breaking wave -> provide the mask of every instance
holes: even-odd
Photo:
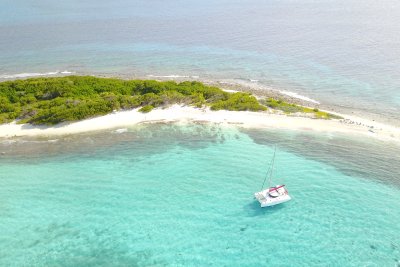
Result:
[[[123,133],[128,132],[128,129],[126,128],[122,128],[118,129],[112,132],[117,133]]]
[[[281,93],[288,96],[299,99],[310,102],[317,104],[319,104],[321,103],[317,101],[308,97],[298,94],[294,92],[286,91],[278,91]]]
[[[70,71],[64,70],[66,71],[59,71],[40,73],[27,73],[9,74],[4,74],[0,75],[0,79],[9,79],[22,78],[35,77],[44,76],[48,76],[64,74],[71,74],[75,73]]]
[[[197,79],[200,77],[196,75],[195,76],[185,75],[147,75],[147,77],[160,78],[173,78],[171,79],[180,78],[190,78]]]

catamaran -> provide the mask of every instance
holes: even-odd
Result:
[[[288,192],[285,187],[285,185],[282,185],[270,186],[272,180],[272,176],[275,159],[276,150],[276,146],[275,149],[272,161],[269,169],[268,170],[267,175],[265,178],[260,192],[256,192],[254,195],[256,199],[260,202],[261,207],[265,207],[272,206],[289,201],[291,198],[288,193]],[[267,178],[269,178],[268,186],[269,187],[263,190],[262,188],[263,188]]]

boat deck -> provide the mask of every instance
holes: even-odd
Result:
[[[282,187],[276,191],[279,194],[276,196],[271,196],[270,191],[271,193],[271,191],[270,187],[262,191],[255,193],[254,195],[261,205],[261,207],[271,206],[285,202],[290,200],[291,198],[289,195],[287,190],[283,187]]]

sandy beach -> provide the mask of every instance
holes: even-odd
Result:
[[[345,118],[340,120],[329,120],[315,119],[304,117],[290,116],[265,112],[223,111],[212,111],[208,109],[200,109],[187,106],[174,105],[164,109],[155,109],[149,113],[141,113],[137,109],[126,111],[119,111],[103,116],[93,118],[77,122],[60,124],[55,126],[36,126],[28,124],[17,124],[16,122],[0,125],[0,138],[9,138],[25,136],[49,136],[66,135],[124,127],[133,126],[142,123],[172,122],[179,123],[215,123],[223,125],[234,125],[249,128],[262,128],[285,129],[304,131],[312,131],[328,133],[342,133],[346,134],[368,136],[382,140],[393,141],[400,142],[400,128],[383,124],[377,122],[341,114]]]

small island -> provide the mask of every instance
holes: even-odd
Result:
[[[174,104],[178,104],[200,108],[208,107],[212,111],[222,110],[235,111],[251,111],[258,112],[270,110],[280,111],[285,114],[296,113],[310,114],[313,118],[330,119],[340,119],[341,117],[313,108],[305,107],[272,98],[257,98],[249,93],[243,92],[227,92],[215,86],[209,86],[197,81],[185,81],[180,83],[172,81],[138,80],[128,80],[112,78],[102,78],[90,76],[64,76],[66,77],[38,78],[0,82],[0,124],[9,123],[15,121],[19,124],[46,125],[55,125],[60,123],[78,121],[110,113],[116,111],[129,110],[139,108],[139,111],[145,113],[150,112],[155,108],[164,108]]]
[[[215,84],[208,84],[198,81],[179,81],[171,80],[165,81],[138,79],[131,80],[120,78],[114,78],[71,75],[73,76],[34,78],[0,82],[0,138],[10,138],[26,136],[44,136],[65,135],[133,126],[144,123],[208,123],[232,125],[249,128],[274,128],[332,133],[361,134],[384,140],[398,140],[400,133],[399,128],[362,118],[319,110],[318,106],[310,107],[297,102],[282,98],[269,92],[249,92],[239,87],[222,88]]]

